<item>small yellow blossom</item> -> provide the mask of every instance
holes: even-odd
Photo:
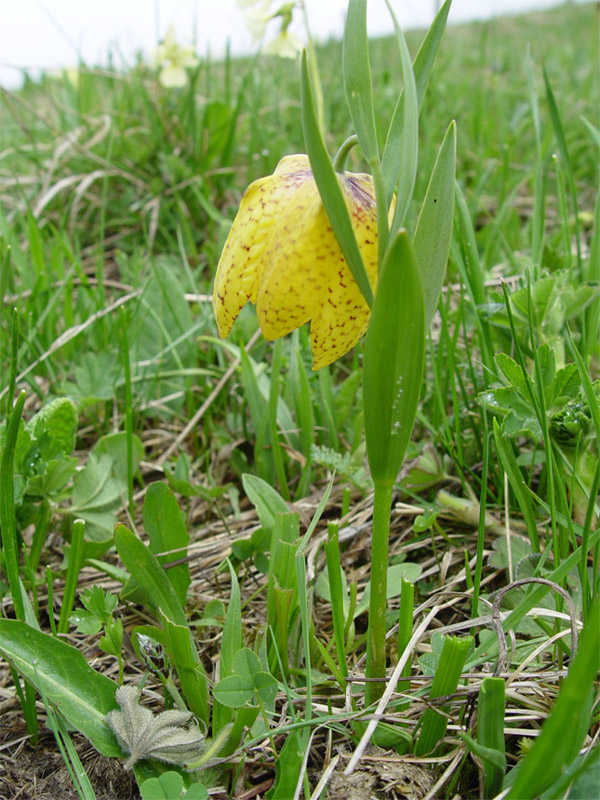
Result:
[[[244,13],[247,28],[255,40],[263,39],[267,25],[272,20],[280,20],[280,33],[263,47],[263,53],[279,56],[285,58],[294,58],[302,51],[303,45],[299,38],[288,30],[293,18],[293,13],[296,3],[292,2],[285,3],[277,8],[278,9],[271,13],[271,0],[237,0],[237,4]]]
[[[303,45],[299,38],[294,34],[287,31],[282,31],[279,35],[265,45],[263,49],[264,54],[276,55],[283,58],[295,58],[302,51]]]
[[[198,64],[198,59],[192,46],[180,46],[176,41],[174,26],[170,25],[164,38],[155,50],[153,58],[154,65],[161,68],[158,79],[161,84],[167,88],[182,88],[187,84],[188,78],[186,68],[195,68]]]
[[[246,24],[248,30],[255,40],[261,39],[265,32],[268,21],[272,18],[269,12],[270,0],[237,0],[237,5],[242,9]]]
[[[227,336],[241,310],[249,300],[256,305],[259,324],[265,339],[276,340],[309,321],[314,370],[331,363],[352,348],[367,328],[369,309],[340,250],[323,205],[306,155],[290,155],[280,161],[273,175],[253,182],[246,190],[218,264],[213,295],[213,306],[220,335]],[[372,289],[376,288],[378,261],[377,214],[372,177],[365,174],[344,173],[338,177]]]

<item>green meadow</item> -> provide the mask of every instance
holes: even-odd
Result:
[[[217,61],[199,54],[180,87],[163,86],[157,69],[141,60],[125,72],[111,54],[107,65],[46,74],[0,96],[0,797],[166,800],[414,798],[586,798],[600,795],[599,697],[600,649],[600,272],[598,7],[592,2],[444,28],[445,5],[432,29],[367,41],[360,0],[351,0],[345,42],[318,43],[302,61],[265,54]],[[329,364],[315,370],[307,323],[273,342],[261,335],[262,305],[241,304],[229,336],[220,337],[211,301],[217,266],[246,186],[273,173],[283,156],[309,154],[308,178],[337,258],[345,260],[371,308],[368,333]],[[249,235],[290,256],[291,295],[300,297],[315,268],[311,235],[294,209],[292,193],[269,217],[246,217]],[[353,134],[344,169],[373,175],[371,196],[343,200],[330,160]],[[376,289],[355,223],[367,207],[377,220]],[[310,319],[337,289],[318,276]],[[244,246],[233,243],[230,292],[237,291]]]

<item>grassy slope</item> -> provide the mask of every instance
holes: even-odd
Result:
[[[302,150],[296,65],[259,59],[200,65],[190,89],[177,93],[162,89],[143,64],[129,74],[81,69],[77,85],[51,76],[3,98],[2,122],[0,247],[11,246],[9,267],[2,272],[1,389],[8,375],[10,309],[16,305],[20,314],[19,383],[28,390],[26,417],[51,397],[69,394],[78,402],[77,454],[83,462],[101,435],[124,428],[124,368],[119,343],[123,323],[127,325],[133,377],[133,424],[144,445],[140,485],[161,477],[161,460],[187,454],[190,481],[208,486],[239,482],[241,472],[258,469],[257,426],[250,390],[238,370],[215,399],[208,399],[233,358],[215,336],[211,307],[206,301],[218,256],[242,190],[248,182],[271,171],[281,156]],[[421,165],[415,197],[422,198],[438,144],[450,118],[459,122],[458,175],[474,223],[483,279],[523,275],[526,266],[553,272],[570,265],[569,286],[587,278],[587,257],[598,162],[581,114],[594,123],[598,104],[597,9],[591,4],[563,6],[549,12],[451,28],[443,41],[422,113]],[[487,385],[493,364],[470,306],[458,289],[449,297],[444,325],[436,330],[413,456],[427,443],[437,455],[435,469],[447,474],[455,494],[480,496],[485,425],[475,395]],[[458,577],[465,550],[474,564],[477,508],[466,513],[444,508],[438,522],[419,536],[397,520],[395,554],[403,547],[424,565],[429,577],[419,587],[422,597],[454,576],[464,590],[466,576]],[[361,459],[359,397],[355,383],[357,351],[332,368],[331,381],[309,374],[308,386],[316,424],[315,442]],[[540,71],[544,64],[558,104],[578,194],[583,260],[579,273],[572,245],[573,215],[568,198],[562,206],[552,154],[557,150]],[[340,46],[333,42],[319,49],[330,152],[350,133],[339,74]],[[397,89],[398,60],[391,40],[376,40],[371,49],[378,115],[383,135]],[[541,133],[539,161],[545,174],[546,210],[535,207],[535,170],[538,162],[525,65],[528,42],[540,101]],[[293,424],[303,429],[291,346],[300,345],[304,365],[310,366],[305,330],[285,344],[281,393],[291,409]],[[320,491],[327,471],[318,465],[302,480],[301,459],[285,461],[291,495]],[[367,540],[352,543],[344,558],[353,579],[362,581],[368,573]],[[598,352],[594,333],[578,313],[570,322],[595,372]],[[189,518],[191,535],[210,533],[216,514],[211,506],[191,504]],[[485,500],[500,519],[503,494],[502,477],[493,457]],[[553,331],[549,313],[539,324],[540,341],[549,341],[563,360],[564,325]],[[253,310],[246,310],[230,339],[234,345],[246,344],[256,327]],[[451,282],[464,281],[464,253],[458,236],[448,270]],[[490,332],[493,349],[515,352],[503,318]],[[543,217],[546,237],[540,265],[532,262],[533,225]],[[259,338],[250,353],[269,375],[271,347]],[[20,511],[22,527],[38,519],[39,504],[33,501]],[[70,528],[61,515],[52,518],[50,543]],[[196,410],[207,401],[207,409],[193,429],[177,439]],[[434,511],[435,490],[420,490],[418,504]],[[502,297],[493,286],[485,293],[491,315]],[[544,470],[531,472],[532,485],[544,496]],[[230,515],[236,507],[236,492],[221,502],[221,514]],[[106,308],[128,295],[123,318]],[[196,573],[195,579],[208,594],[217,590]],[[226,552],[227,541],[221,538],[212,563]],[[141,530],[140,494],[132,510]],[[301,450],[303,443],[288,433],[288,445]],[[58,338],[67,331],[77,335],[56,347]],[[265,463],[260,474],[270,480],[273,466]],[[349,510],[360,519],[359,496]],[[338,494],[329,516],[341,513]],[[414,51],[421,37],[408,36]],[[524,455],[531,447],[521,440]]]

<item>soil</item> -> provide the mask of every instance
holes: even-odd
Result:
[[[41,733],[37,746],[33,747],[24,739],[26,731],[7,730],[3,724],[0,736],[0,800],[79,800],[79,796],[52,734],[46,731]],[[97,800],[139,800],[140,796],[133,773],[125,770],[120,761],[103,757],[81,736],[72,733],[73,741],[96,795]]]

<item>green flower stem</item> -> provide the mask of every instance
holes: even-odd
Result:
[[[386,615],[388,548],[393,483],[376,481],[374,485],[374,504],[372,534],[371,569],[370,600],[366,675],[368,679],[384,679],[386,675]],[[385,681],[367,682],[366,693],[367,704],[371,704],[380,698],[385,688]]]
[[[368,166],[372,174],[375,192],[378,215],[379,266],[383,263],[389,237],[388,212],[382,167],[380,159],[376,158]],[[345,171],[345,163],[350,152],[359,142],[358,136],[354,133],[342,143],[333,161],[333,167],[336,173],[341,174]]]
[[[378,157],[369,166],[372,173],[376,199],[378,222],[378,263],[380,271],[387,250],[389,238],[388,211],[386,197],[385,184],[381,161]]]
[[[342,174],[345,170],[345,163],[348,156],[351,151],[359,142],[357,134],[353,134],[344,141],[340,147],[333,161],[333,167],[336,173]]]

